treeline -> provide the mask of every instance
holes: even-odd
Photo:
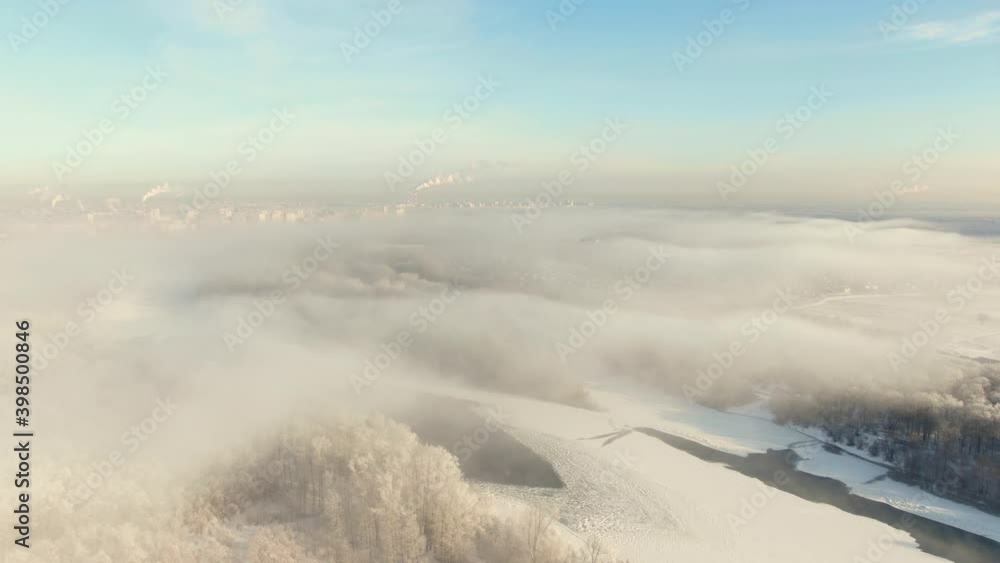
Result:
[[[45,496],[38,499],[39,524],[47,533],[32,540],[32,549],[5,554],[4,563],[232,563],[548,563],[615,563],[614,559],[598,540],[583,541],[559,531],[556,514],[539,507],[498,513],[489,498],[479,494],[463,480],[456,458],[443,449],[422,444],[408,428],[379,415],[363,420],[311,421],[295,424],[274,435],[258,439],[182,480],[176,470],[164,471],[139,461],[123,466],[94,490],[84,504],[67,503],[68,493],[93,474],[90,466],[65,466],[43,476]]]
[[[861,449],[899,469],[897,476],[935,493],[993,510],[1000,510],[1000,370],[994,364],[981,366],[940,390],[917,392],[870,386],[807,392],[789,392],[772,399],[771,406],[778,422],[818,427],[824,430],[834,442]]]
[[[422,444],[408,428],[376,414],[361,423],[306,421],[247,449],[227,470],[214,472],[215,478],[204,483],[190,513],[201,515],[191,525],[197,527],[240,518],[255,525],[268,525],[264,536],[255,536],[248,548],[247,561],[264,563],[310,561],[334,561],[340,563],[493,563],[521,562],[552,563],[612,562],[600,543],[573,547],[555,530],[555,516],[539,507],[505,519],[497,516],[487,499],[475,493],[463,479],[455,457],[443,449]]]

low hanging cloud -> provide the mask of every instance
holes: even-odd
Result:
[[[57,233],[6,246],[11,267],[40,272],[37,276],[12,280],[0,290],[0,302],[17,303],[47,326],[60,327],[73,320],[86,328],[49,361],[54,394],[66,393],[66,415],[86,420],[92,402],[75,400],[72,393],[108,393],[109,400],[134,392],[181,397],[226,413],[277,412],[323,396],[355,396],[353,381],[406,331],[407,343],[365,392],[376,394],[402,380],[432,378],[585,406],[587,381],[625,377],[678,391],[718,364],[725,370],[711,392],[769,381],[830,388],[863,380],[901,388],[937,389],[954,380],[958,367],[934,350],[951,346],[951,354],[988,357],[1000,353],[1000,343],[968,339],[967,328],[1000,330],[978,313],[996,308],[997,281],[988,281],[918,354],[901,364],[888,361],[939,307],[950,307],[948,294],[984,268],[982,260],[1000,255],[1000,245],[913,220],[873,223],[853,245],[844,235],[845,221],[764,214],[737,214],[688,211],[549,210],[546,228],[528,238],[517,234],[505,213],[403,215],[390,221],[347,221],[272,230],[239,229],[178,235],[115,233],[69,239]],[[122,270],[135,279],[108,304],[80,319],[75,312]],[[258,424],[235,415],[212,425]],[[240,345],[229,346],[224,336],[240,330]],[[225,390],[238,387],[248,393],[231,398]],[[274,379],[272,370],[291,373],[291,379]],[[737,342],[746,352],[728,360]],[[109,357],[122,369],[101,369]],[[650,256],[666,257],[649,269]]]
[[[702,403],[746,401],[746,390],[760,384],[801,393],[848,389],[860,382],[906,398],[944,394],[979,357],[1000,357],[999,321],[980,313],[1000,307],[1000,244],[995,239],[968,237],[916,220],[875,222],[852,244],[844,235],[845,221],[777,215],[689,211],[554,208],[547,211],[545,226],[524,237],[511,227],[507,212],[433,212],[264,227],[237,225],[182,233],[138,232],[130,222],[85,236],[70,236],[47,221],[12,230],[2,249],[9,268],[33,276],[11,276],[0,287],[0,316],[16,320],[30,314],[34,395],[46,399],[45,415],[32,420],[32,429],[47,439],[44,483],[69,483],[75,495],[101,511],[95,521],[69,515],[91,527],[133,516],[111,500],[139,498],[144,513],[175,514],[170,495],[221,471],[219,464],[258,442],[253,437],[280,435],[294,417],[427,408],[426,394],[470,387],[593,409],[603,408],[589,386],[635,380],[679,394],[693,388]],[[987,390],[972,377],[962,392],[986,410]],[[0,384],[0,401],[14,401],[14,386]],[[923,329],[916,356],[904,351]],[[60,507],[68,496],[57,486],[51,496]],[[942,324],[934,311],[948,306],[950,320]],[[889,354],[908,355],[902,364],[890,362]],[[952,303],[957,287],[963,301]]]

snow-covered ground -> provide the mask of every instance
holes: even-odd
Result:
[[[889,479],[886,464],[860,451],[838,454],[822,448],[826,438],[820,430],[777,425],[763,400],[724,413],[620,379],[587,383],[601,413],[483,391],[437,390],[443,394],[457,394],[490,405],[501,406],[510,413],[509,433],[551,462],[568,486],[562,490],[483,486],[499,497],[558,506],[567,529],[579,535],[599,534],[632,561],[728,561],[777,563],[807,561],[883,561],[941,561],[918,550],[911,536],[881,523],[763,487],[760,482],[717,464],[706,462],[629,428],[650,427],[721,451],[741,456],[791,448],[801,457],[798,470],[844,482],[853,493],[1000,542],[1000,518]],[[943,304],[910,294],[875,295],[825,297],[796,307],[795,314],[836,323],[848,323],[864,331],[908,333]],[[1000,296],[989,290],[976,296],[975,306],[950,311],[950,320],[934,341],[939,353],[955,357],[1000,359],[999,320],[975,312],[1000,307]],[[891,538],[892,550],[869,552],[878,539]]]
[[[566,528],[583,537],[595,533],[631,562],[752,563],[844,562],[877,558],[883,562],[943,561],[920,551],[910,535],[884,524],[772,489],[722,465],[703,461],[642,433],[628,431],[630,426],[647,426],[678,434],[722,450],[745,454],[803,441],[803,435],[767,421],[712,411],[649,390],[599,389],[593,394],[605,411],[597,412],[502,394],[440,388],[435,391],[476,401],[505,410],[509,432],[551,462],[567,484],[565,489],[532,489],[491,485],[480,486],[500,497],[557,507]]]
[[[963,529],[1000,542],[1000,518],[983,512],[975,508],[935,496],[918,488],[887,478],[887,469],[851,456],[829,452],[813,444],[800,444],[793,448],[805,459],[797,465],[800,470],[816,475],[834,478],[848,485],[855,494],[892,505],[902,510]]]
[[[922,489],[889,479],[884,464],[860,451],[852,451],[857,457],[829,452],[822,447],[822,440],[826,439],[818,429],[799,429],[778,425],[770,420],[770,415],[759,402],[728,412],[723,412],[692,404],[683,399],[648,390],[616,383],[614,391],[598,392],[599,401],[613,412],[631,412],[633,419],[648,420],[653,416],[659,416],[657,423],[645,424],[733,454],[763,453],[770,449],[794,449],[803,459],[796,468],[811,474],[835,479],[848,485],[854,493],[869,499],[885,502],[906,511],[996,540],[1000,542],[1000,518],[965,505],[932,495]],[[871,458],[874,463],[858,457]],[[634,406],[639,401],[643,407]]]

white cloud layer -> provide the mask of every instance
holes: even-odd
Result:
[[[933,21],[913,25],[904,31],[904,36],[910,40],[957,44],[990,40],[1000,35],[1000,11],[992,11],[959,20]]]

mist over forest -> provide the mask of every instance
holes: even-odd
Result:
[[[20,229],[0,249],[10,272],[34,272],[6,278],[0,293],[8,318],[29,310],[37,333],[34,385],[46,412],[36,423],[53,463],[36,468],[47,490],[36,547],[51,562],[119,561],[109,550],[137,554],[131,561],[222,561],[238,552],[249,561],[304,561],[325,556],[347,561],[476,561],[570,560],[573,545],[557,539],[537,544],[544,513],[497,516],[463,480],[456,448],[425,445],[406,427],[383,417],[421,409],[419,388],[462,387],[527,397],[598,412],[605,408],[589,392],[594,383],[641,382],[695,402],[721,408],[754,402],[756,390],[767,389],[780,420],[842,433],[836,440],[858,439],[876,455],[928,455],[953,444],[961,464],[996,458],[1000,433],[1000,377],[987,347],[972,355],[936,351],[955,329],[972,326],[1000,331],[989,311],[996,301],[997,240],[964,236],[913,219],[866,224],[764,213],[596,209],[547,212],[519,232],[508,214],[440,212],[370,220],[339,220],[318,225],[239,227],[173,234],[108,232],[72,237],[42,228]],[[913,345],[914,335],[943,307],[950,314],[923,346]],[[998,501],[997,491],[973,479],[950,492]],[[124,459],[98,487],[86,484],[115,451]],[[284,444],[296,451],[272,479],[266,469]],[[864,312],[835,308],[844,295],[873,301]],[[390,520],[365,520],[390,508],[399,509]],[[925,465],[915,457],[900,469]],[[153,428],[136,425],[155,416]]]

